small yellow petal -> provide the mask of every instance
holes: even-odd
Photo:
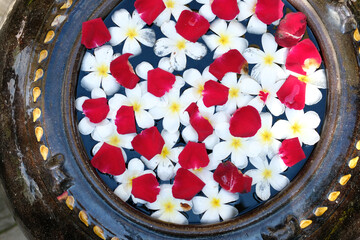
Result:
[[[302,229],[306,228],[312,224],[312,220],[303,220],[300,222],[300,226]]]
[[[64,15],[57,15],[54,19],[51,25],[53,27],[58,25],[62,23],[66,18],[66,16]]]
[[[340,191],[335,191],[331,193],[330,192],[328,199],[330,201],[335,201],[338,197],[340,195]]]
[[[60,9],[66,9],[70,8],[73,2],[72,0],[66,0],[68,1],[64,4],[62,6]]]
[[[351,176],[351,174],[347,174],[349,175],[346,175],[340,178],[339,183],[342,185],[346,185],[349,180],[350,180]]]
[[[40,148],[40,152],[44,160],[47,160],[48,156],[49,150],[45,145],[42,145]]]
[[[35,74],[34,82],[38,81],[39,79],[43,77],[44,73],[43,69],[38,69]]]
[[[41,91],[39,87],[35,87],[33,90],[33,101],[36,102],[37,102],[37,101],[41,94]]]
[[[94,226],[93,230],[96,235],[102,239],[105,240],[104,231],[98,226]]]
[[[315,213],[314,211],[315,216],[319,217],[323,215],[328,209],[328,207],[318,207],[315,211]]]
[[[360,35],[358,27],[355,31],[353,36],[355,41],[360,41]]]
[[[85,211],[83,211],[83,210],[79,212],[79,218],[88,228],[89,224],[88,221],[88,217]]]
[[[35,108],[33,111],[33,122],[35,122],[40,118],[41,114],[41,110],[39,108]]]
[[[66,204],[69,209],[72,210],[74,209],[75,201],[74,197],[72,196],[68,196],[66,200]]]
[[[39,58],[38,63],[40,63],[48,57],[48,51],[46,50],[42,50],[39,55]]]
[[[120,239],[116,237],[112,237],[114,238],[111,238],[111,240],[120,240]]]
[[[359,150],[360,150],[360,141],[358,141],[356,145],[356,149]]]
[[[55,32],[52,30],[50,30],[47,34],[45,38],[44,43],[49,43],[52,39],[53,41],[53,39],[55,36]]]
[[[40,142],[44,132],[42,127],[36,127],[35,129],[35,133],[37,141]]]
[[[354,158],[349,161],[349,165],[348,166],[352,169],[356,167],[359,159],[359,157],[356,157]]]

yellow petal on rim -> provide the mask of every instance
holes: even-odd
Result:
[[[360,41],[360,36],[359,29],[357,28],[354,33],[353,36],[355,41]]]
[[[330,201],[334,201],[339,197],[340,193],[340,191],[333,191],[335,192],[330,193],[328,197],[329,202]]]
[[[356,167],[359,159],[359,157],[354,157],[356,158],[351,159],[349,162],[348,166],[352,169]]]
[[[37,102],[37,101],[41,94],[41,89],[39,87],[35,87],[33,90],[33,101],[36,102]]]
[[[34,82],[38,81],[39,79],[43,77],[44,73],[43,69],[38,69],[35,74]]]
[[[49,152],[49,150],[45,145],[41,145],[43,146],[40,146],[40,152],[43,158],[43,160],[47,160]]]
[[[33,111],[33,122],[35,122],[40,118],[41,114],[41,110],[39,108],[35,108]]]
[[[44,132],[42,127],[36,127],[35,130],[35,135],[38,142],[40,142]]]
[[[48,51],[46,50],[42,50],[39,55],[39,58],[38,63],[40,63],[48,57]]]
[[[356,149],[360,151],[360,141],[358,141],[356,145]]]
[[[315,211],[315,213],[314,211],[315,216],[319,217],[323,215],[328,209],[328,207],[318,207]]]
[[[68,1],[64,4],[62,6],[60,9],[67,9],[71,7],[73,2],[72,0],[66,0]]]
[[[45,38],[44,43],[48,43],[53,40],[53,39],[55,36],[55,32],[52,30],[50,30],[47,34]]]
[[[72,210],[74,209],[75,201],[74,197],[72,196],[68,196],[66,200],[66,204],[69,209]]]
[[[349,175],[346,175],[340,178],[339,183],[342,185],[346,185],[347,183],[350,179],[352,175],[351,174],[347,174]]]
[[[96,235],[102,239],[105,240],[104,231],[98,226],[94,226],[93,230]]]
[[[116,237],[112,237],[114,238],[111,238],[111,240],[120,240],[120,239]]]
[[[303,220],[300,222],[300,226],[302,229],[306,228],[312,224],[312,220]]]
[[[79,218],[88,228],[89,224],[88,221],[88,219],[89,221],[88,216],[85,211],[83,211],[83,210],[79,212]]]
[[[56,26],[62,23],[66,18],[66,16],[64,15],[57,15],[54,19],[52,23],[51,24],[52,27]]]

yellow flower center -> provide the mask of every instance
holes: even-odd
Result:
[[[269,143],[270,142],[272,137],[272,133],[270,131],[266,130],[264,130],[261,134],[261,138],[262,142],[267,143]]]
[[[225,46],[229,44],[230,42],[230,38],[229,36],[224,34],[220,34],[219,44],[223,46]]]
[[[291,127],[291,129],[293,133],[293,135],[297,135],[297,134],[301,133],[301,125],[298,123],[294,123]]]
[[[165,3],[165,5],[166,7],[171,9],[174,8],[175,4],[175,1],[173,0],[166,0]]]
[[[264,61],[265,65],[272,65],[274,61],[274,57],[273,56],[268,54],[268,56],[267,54],[264,58]]]
[[[241,91],[237,88],[233,87],[234,88],[230,88],[229,93],[229,98],[237,98],[239,95],[239,91]]]
[[[303,81],[301,82],[308,83],[309,81],[309,77],[304,75],[303,75],[299,77],[298,76],[298,80]]]
[[[129,28],[127,31],[126,36],[131,39],[133,39],[138,36],[138,31],[134,28]]]
[[[203,171],[203,168],[199,168],[197,169],[193,169],[194,172],[199,173]]]
[[[241,139],[237,138],[233,138],[231,143],[231,147],[235,149],[241,148],[242,146],[242,144]]]
[[[121,140],[117,135],[112,136],[109,140],[109,144],[114,146],[118,146],[120,144]]]
[[[176,102],[173,102],[170,106],[169,108],[171,113],[175,114],[176,113],[180,112],[180,104]]]
[[[256,5],[258,4],[254,4],[252,11],[254,15],[256,11]]]
[[[212,208],[219,208],[220,206],[220,199],[218,198],[214,198],[216,197],[212,198],[211,202],[210,203],[210,204]]]
[[[107,77],[108,75],[109,68],[106,64],[102,64],[98,66],[97,69],[98,75],[101,77]]]
[[[170,153],[169,149],[165,146],[164,146],[160,155],[162,158],[166,158]]]
[[[197,93],[200,95],[202,95],[202,93],[204,89],[204,85],[199,85],[197,89]]]
[[[272,171],[268,169],[265,169],[262,174],[265,179],[268,179],[272,177]]]
[[[132,105],[133,107],[134,112],[136,112],[140,111],[141,107],[141,105],[137,102],[136,102]]]
[[[128,184],[129,185],[127,186],[132,187],[133,183],[133,179],[137,178],[135,177],[137,176],[133,176],[129,179]]]
[[[316,70],[316,69],[320,67],[320,65],[315,59],[311,58],[307,59],[306,59],[303,66],[302,65],[302,69],[306,72],[312,72]]]
[[[172,213],[174,211],[175,207],[175,206],[171,200],[169,200],[163,203],[163,208],[165,212],[166,213]]]
[[[186,41],[184,40],[179,40],[176,44],[176,48],[179,50],[184,50],[186,47]]]

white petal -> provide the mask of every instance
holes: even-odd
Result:
[[[207,210],[203,215],[200,221],[202,223],[215,223],[220,221],[219,213],[218,211],[211,208]]]
[[[179,116],[175,114],[166,114],[163,120],[163,125],[164,129],[165,129],[171,133],[175,133],[179,130],[180,122]]]
[[[199,60],[203,58],[206,55],[207,51],[206,47],[202,44],[197,42],[196,43],[188,42],[187,44],[186,42],[186,47],[185,51],[186,55],[195,60]]]
[[[170,9],[165,9],[164,11],[160,13],[160,14],[154,21],[154,22],[157,26],[161,26],[164,25],[165,22],[169,21],[171,17],[171,13]]]
[[[251,169],[244,173],[244,175],[246,175],[252,178],[252,185],[254,185],[258,183],[263,180],[262,173],[257,169]]]
[[[164,107],[157,107],[150,109],[149,112],[153,118],[157,120],[160,119],[164,117],[167,111],[168,110]]]
[[[115,119],[117,112],[121,106],[126,105],[124,106],[129,106],[130,104],[129,100],[124,95],[120,94],[115,94],[108,102],[108,104],[110,108],[109,115],[108,113],[108,118]]]
[[[307,111],[302,118],[302,120],[307,127],[312,128],[317,128],[319,125],[321,121],[320,117],[319,116],[316,112],[312,111]]]
[[[285,64],[289,49],[287,48],[282,48],[278,50],[275,54],[274,62],[278,63],[279,64]]]
[[[159,164],[157,168],[157,175],[160,179],[164,181],[169,180],[174,177],[175,174],[174,169],[174,165],[170,162],[172,161],[166,160],[162,160]]]
[[[99,88],[101,84],[101,78],[96,72],[92,72],[88,74],[81,79],[81,86],[87,90],[87,91],[91,91],[95,88]]]
[[[213,155],[215,159],[220,159],[222,160],[226,158],[230,155],[231,151],[230,147],[228,142],[221,142],[214,146],[213,153]]]
[[[154,30],[150,29],[142,29],[139,31],[139,35],[136,38],[139,42],[145,45],[145,46],[152,47],[154,46],[156,40],[156,36]]]
[[[278,173],[284,172],[288,167],[285,164],[279,155],[274,156],[271,160],[271,163],[270,161],[269,167],[273,172]]]
[[[284,103],[283,105],[280,100],[276,98],[272,97],[271,97],[267,99],[266,104],[266,105],[271,113],[275,116],[279,116],[284,113],[285,109]]]
[[[98,123],[96,127],[94,130],[91,135],[94,140],[97,141],[101,141],[105,142],[109,136],[110,138],[110,136],[115,133],[115,125],[112,124],[108,121],[102,121],[99,125]]]
[[[326,74],[324,69],[321,69],[317,71],[309,76],[309,83],[318,87],[319,88],[326,89],[327,87],[327,81]]]
[[[89,118],[85,117],[79,122],[78,126],[79,132],[84,135],[88,135],[94,130],[96,125],[94,123],[90,122]]]
[[[121,141],[119,145],[121,147],[128,149],[133,149],[132,145],[131,143],[133,139],[136,135],[135,133],[133,134],[131,134],[119,135],[121,139]]]
[[[196,214],[201,214],[203,213],[210,208],[210,206],[209,199],[205,197],[200,196],[196,196],[192,199],[193,203],[193,206],[192,211]]]
[[[139,84],[134,87],[136,88],[130,89],[125,89],[125,91],[126,95],[130,101],[139,101],[141,99],[142,91],[142,90]]]
[[[259,96],[258,96],[254,98],[247,104],[250,106],[252,106],[260,112],[258,113],[260,113],[265,105],[263,101],[261,100]]]
[[[230,47],[226,46],[223,46],[221,45],[215,50],[213,58],[215,59],[219,57],[230,50]]]
[[[103,46],[96,48],[95,47],[94,53],[97,63],[102,63],[108,65],[109,65],[112,60],[113,56],[113,48],[109,45],[103,45]]]
[[[272,123],[273,119],[271,114],[269,113],[261,113],[260,115],[261,119],[262,129],[270,129],[272,127]]]
[[[219,210],[219,213],[222,219],[224,220],[228,220],[233,218],[238,215],[238,211],[235,207],[227,205],[222,205]]]
[[[181,71],[185,69],[186,67],[186,63],[187,61],[186,56],[184,52],[179,52],[177,53],[173,52],[170,57],[170,62],[172,67],[177,71]]]
[[[168,156],[169,159],[173,162],[177,163],[178,161],[179,154],[182,152],[183,148],[184,147],[174,147],[176,148],[172,148],[170,151],[170,154]],[[175,172],[175,169],[174,170]]]
[[[209,51],[214,51],[219,45],[219,36],[218,36],[214,34],[210,35],[205,35],[202,37],[205,43],[208,47],[211,50]]]
[[[275,38],[272,34],[268,33],[264,33],[266,34],[263,34],[261,39],[262,43],[263,51],[264,49],[265,54],[269,54],[273,55],[276,51],[278,46],[276,42],[275,43]]]
[[[100,149],[104,143],[105,142],[100,142],[98,143],[93,147],[92,152],[93,155],[97,155],[96,154]]]
[[[260,34],[266,33],[267,29],[267,25],[261,21],[254,15],[250,18],[250,19],[247,26],[247,32],[249,33],[261,35]]]
[[[176,25],[174,21],[168,21],[161,25],[161,30],[163,34],[167,37],[171,39],[176,39],[179,35],[176,31],[175,25]]]
[[[162,69],[171,73],[175,70],[174,69],[171,65],[170,60],[170,58],[166,57],[162,57],[164,58],[161,58],[158,64],[158,67]]]
[[[165,142],[165,144],[172,148],[175,145],[179,138],[180,133],[178,131],[174,133],[171,133],[167,131],[164,129],[161,133],[161,135],[163,138]]]
[[[235,193],[233,193],[229,192],[222,188],[219,192],[218,196],[221,200],[221,203],[228,203],[236,201],[239,199],[239,194]]]
[[[151,109],[157,107],[155,106],[159,106],[160,102],[159,98],[156,97],[150,93],[146,93],[142,96],[140,105],[145,109]]]
[[[144,61],[137,65],[137,67],[135,69],[136,74],[141,78],[143,79],[147,79],[148,71],[152,70],[155,68],[149,63]]]
[[[218,195],[218,192],[219,184],[214,181],[215,182],[211,182],[211,184],[209,184],[207,183],[202,190],[202,191],[205,195],[206,196],[209,198],[213,197]]]
[[[254,64],[258,63],[262,61],[265,55],[264,52],[263,52],[259,49],[254,48],[250,47],[251,48],[247,48],[243,53],[244,58],[246,59],[249,64]]]
[[[96,67],[97,63],[94,54],[93,56],[90,52],[86,52],[83,58],[81,67],[81,71],[89,72],[96,71]]]
[[[121,86],[116,80],[113,76],[109,75],[107,77],[103,78],[102,83],[102,87],[107,96],[115,94],[121,87]]]
[[[220,141],[219,137],[215,134],[214,133],[212,134],[206,138],[203,142],[205,145],[206,149],[212,150],[216,144],[218,144]]]
[[[85,101],[89,99],[88,97],[84,96],[77,98],[75,102],[75,106],[78,111],[83,111],[83,110],[82,106]]]
[[[239,22],[235,20],[232,20],[229,24],[227,29],[227,33],[228,32],[234,36],[239,36],[239,37],[244,35],[246,32],[246,28]]]
[[[135,56],[139,55],[141,52],[141,47],[139,43],[134,39],[132,39],[128,38],[127,40],[126,38],[125,44],[124,44],[122,53],[124,54],[126,53],[130,53],[134,55]]]
[[[263,170],[268,167],[268,163],[266,157],[253,157],[255,158],[250,158],[250,161],[253,166],[258,169],[262,171]]]
[[[130,191],[126,191],[124,188],[123,184],[119,185],[114,191],[115,195],[116,195],[122,200],[125,202],[130,198],[131,193]]]
[[[256,186],[256,193],[259,198],[264,201],[270,198],[270,186],[268,182],[264,181],[257,183]]]
[[[224,140],[228,140],[232,139],[232,135],[230,134],[229,127],[230,126],[229,123],[223,123],[225,124],[218,125],[215,130],[215,131],[217,135],[218,136],[222,139]]]
[[[310,84],[306,84],[305,100],[305,104],[308,105],[313,105],[318,103],[322,98],[322,94],[320,90],[316,87],[315,86]]]
[[[270,184],[275,190],[280,191],[287,186],[290,182],[288,178],[287,177],[280,174],[277,174],[270,178],[269,181]]]
[[[228,26],[227,25],[226,21],[221,19],[219,19],[215,20],[215,21],[211,23],[210,28],[210,29],[218,35],[219,35],[225,32]]]
[[[259,93],[262,89],[259,83],[258,83],[253,79],[249,77],[243,77],[240,79],[240,83],[239,85],[242,92],[245,93],[253,95],[258,95]]]
[[[144,171],[144,166],[143,162],[139,159],[137,158],[133,158],[135,159],[131,159],[128,164],[128,170],[142,172]]]
[[[135,115],[136,121],[139,127],[143,129],[149,128],[153,126],[154,126],[154,120],[150,114],[149,112],[142,110],[143,111],[139,111],[135,112]]]
[[[202,76],[200,72],[196,69],[192,68],[187,70],[183,72],[183,78],[187,84],[188,84],[194,87],[198,87],[198,85],[202,83]]]
[[[158,40],[157,40],[154,47],[154,52],[157,56],[162,57],[163,57],[172,53],[173,49],[173,44],[174,44],[173,40],[166,38],[162,38]]]
[[[110,41],[109,42],[112,46],[116,46],[123,42],[127,37],[125,30],[126,29],[124,29],[117,27],[110,27],[109,30],[111,37]]]
[[[209,4],[205,4],[207,5],[203,5],[199,10],[199,14],[203,16],[205,18],[210,22],[214,20],[216,16],[215,13],[214,15]]]
[[[261,151],[262,146],[261,145],[259,142],[253,139],[249,139],[248,141],[244,141],[243,143],[244,147],[244,151],[247,156],[252,157],[257,157]]]
[[[243,53],[248,46],[248,40],[247,40],[243,38],[239,37],[240,38],[234,38],[232,39],[231,48],[234,49],[238,50],[241,53]]]
[[[242,1],[240,1],[239,4],[239,9],[241,9],[239,14],[238,16],[238,20],[241,21],[242,21],[248,18],[254,14],[253,8],[254,7]]]
[[[286,109],[285,113],[287,118],[289,121],[289,122],[293,123],[299,121],[304,115],[304,111],[302,110],[297,110],[286,108]]]
[[[242,151],[233,151],[231,155],[231,161],[237,168],[242,169],[246,168],[248,164],[248,160],[244,152]]]
[[[309,145],[313,145],[319,141],[320,139],[320,137],[318,133],[313,129],[304,129],[300,137],[299,137],[301,141],[305,144]]]
[[[125,28],[128,26],[130,21],[131,21],[131,17],[128,11],[124,9],[120,9],[120,10],[114,12],[114,13],[111,17],[112,21],[117,25],[120,27]]]
[[[194,128],[190,125],[188,125],[182,132],[182,136],[184,140],[186,143],[190,141],[195,142],[199,141],[198,140],[198,135]]]
[[[91,98],[94,99],[102,98],[106,98],[106,94],[105,94],[104,90],[103,90],[99,88],[96,88],[92,90],[91,93]]]
[[[141,156],[141,160],[142,160],[146,167],[152,170],[154,170],[162,160],[161,156],[159,155],[154,156],[151,160],[146,159],[145,157]]]
[[[289,122],[284,120],[278,120],[274,125],[272,129],[273,134],[276,139],[284,139],[291,135],[291,131],[290,130],[291,126]]]

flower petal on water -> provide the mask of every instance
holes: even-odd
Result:
[[[105,119],[110,110],[106,98],[98,98],[96,99],[89,99],[85,100],[82,106],[83,111],[86,117],[88,117],[91,122],[94,123],[99,123]]]
[[[240,12],[239,9],[238,5],[237,0],[214,0],[211,4],[211,9],[214,14],[220,18],[226,20],[231,20],[235,18],[239,13]]]
[[[193,128],[194,128],[198,135],[198,141],[202,142],[203,141],[209,136],[213,133],[214,130],[210,122],[202,116],[196,103],[192,103],[186,110],[189,114],[190,118],[190,123]]]
[[[190,171],[183,168],[180,168],[177,172],[175,177],[174,179],[174,183],[172,188],[172,192],[174,197],[180,199],[184,199],[190,201],[196,194],[200,192],[205,185],[203,181]]]
[[[86,48],[90,49],[101,46],[107,42],[110,41],[111,37],[110,33],[106,26],[101,18],[97,18],[92,20],[87,21],[82,24],[82,35],[81,42]]]
[[[149,160],[153,158],[156,155],[161,153],[165,142],[161,135],[156,127],[152,127],[144,130],[133,139],[132,144],[133,147],[135,151],[136,151],[147,159]]]
[[[110,71],[113,76],[120,84],[126,88],[133,89],[139,81],[140,79],[134,72],[133,68],[128,60],[129,58],[132,54],[127,53],[120,56],[111,62],[110,67]]]
[[[175,27],[178,33],[183,37],[188,40],[192,42],[195,42],[209,30],[210,24],[204,17],[197,13],[188,10],[184,10],[181,14]]]
[[[306,156],[302,148],[298,138],[293,138],[291,139],[287,139],[283,141],[279,150],[279,154],[286,166],[291,167],[293,166],[302,160],[306,158]]]
[[[209,158],[204,143],[202,143],[188,142],[184,149],[183,150],[179,155],[179,163],[183,168],[188,169],[197,169],[205,167],[209,164]]]
[[[256,5],[255,12],[256,16],[263,22],[268,25],[282,18],[283,17],[283,13],[284,3],[280,0],[258,0]]]
[[[206,82],[204,86],[204,90],[202,92],[203,100],[205,107],[209,107],[217,105],[221,105],[225,104],[228,100],[229,92],[229,88],[222,84],[211,80]]]
[[[164,70],[160,68],[158,68],[148,71],[147,83],[148,91],[149,92],[157,97],[162,97],[165,93],[170,91],[175,83],[176,79],[175,75]]]
[[[133,179],[132,182],[132,189],[131,193],[137,198],[144,200],[151,203],[155,202],[160,191],[159,183],[158,182],[155,175],[151,173],[148,173]]]
[[[117,127],[117,131],[119,134],[123,134],[136,133],[135,114],[132,106],[122,106],[117,112],[116,118],[115,120],[115,124]]]
[[[230,121],[230,132],[233,136],[238,137],[250,137],[254,136],[261,127],[261,119],[259,113],[254,107],[250,106],[246,106],[238,109],[231,118]]]
[[[301,40],[305,33],[307,24],[306,18],[305,14],[304,14],[300,12],[292,12],[290,13],[289,13],[281,20],[276,32],[275,35],[276,42],[281,46],[284,47],[291,47],[295,45]]]
[[[142,20],[148,24],[149,25],[151,25],[158,16],[164,11],[166,7],[163,1],[161,0],[136,0],[134,4],[134,5],[140,16]]]
[[[92,166],[99,170],[100,172],[109,174],[114,175],[118,175],[122,174],[126,170],[125,161],[122,150],[120,148],[104,143],[102,146],[92,159],[91,162]]]
[[[289,108],[297,110],[302,110],[305,106],[306,83],[301,81],[297,78],[291,75],[288,78],[284,83],[277,93],[276,92],[277,96],[282,103]]]

